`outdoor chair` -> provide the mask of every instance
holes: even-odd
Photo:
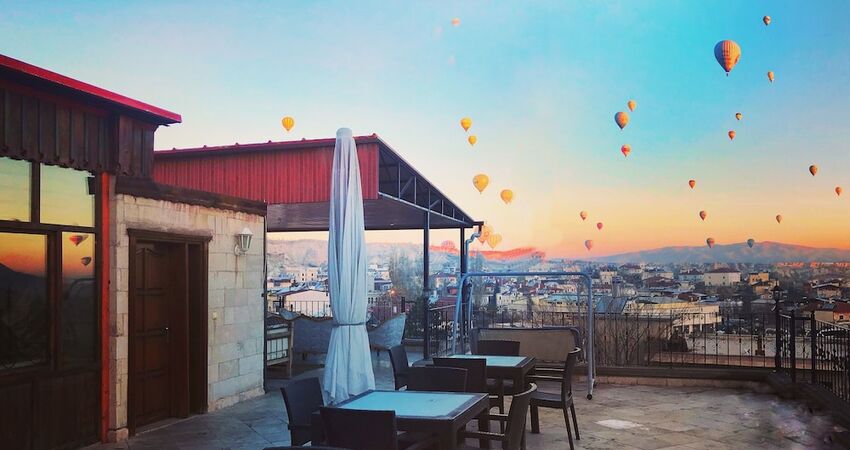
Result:
[[[314,377],[287,383],[281,390],[285,405],[289,422],[288,426],[291,436],[291,444],[299,446],[311,441],[311,418],[313,413],[324,405],[323,397],[319,379]]]
[[[395,390],[398,390],[407,385],[407,379],[410,369],[409,362],[405,347],[402,345],[397,345],[389,348],[390,356],[390,360],[392,365],[393,371]]]
[[[280,446],[276,447],[266,447],[262,450],[299,450],[305,447],[298,446]],[[339,447],[315,446],[310,446],[309,449],[318,450],[348,450],[343,448]]]
[[[422,440],[410,443],[406,442],[400,445],[396,421],[395,411],[378,411],[328,407],[321,407],[320,412],[327,444],[352,450],[415,450],[431,448],[437,445],[437,440],[433,437],[429,436]]]
[[[562,376],[538,375],[529,375],[528,380],[537,382],[546,381],[560,383],[560,393],[547,392],[539,390],[532,395],[530,400],[532,433],[539,433],[539,407],[561,409],[563,413],[571,450],[574,446],[568,411],[572,412],[572,420],[575,428],[576,440],[580,439],[574,403],[572,393],[572,375],[580,352],[580,348],[576,348],[568,354],[564,366]]]
[[[481,355],[508,356],[520,356],[520,342],[508,340],[477,340],[476,354]],[[512,380],[492,379],[487,378],[488,392],[499,397],[499,409],[500,413],[504,413],[504,395],[514,395],[521,391],[524,387],[520,386],[515,387]]]
[[[500,403],[498,396],[489,395],[487,387],[486,364],[486,360],[475,358],[446,358],[437,357],[433,358],[433,365],[440,367],[449,367],[465,369],[467,372],[466,392],[479,393],[486,393],[489,397],[489,408],[498,407]],[[480,428],[481,423],[487,420],[487,413],[478,418]]]
[[[527,413],[529,408],[530,400],[538,388],[534,383],[530,383],[528,390],[513,396],[508,414],[489,414],[490,420],[497,420],[502,424],[501,428],[505,431],[501,433],[478,431],[462,431],[460,435],[464,438],[475,438],[490,441],[498,441],[502,443],[502,448],[506,450],[519,450],[525,448],[525,428]]]
[[[415,367],[411,368],[408,376],[407,390],[414,391],[466,392],[467,370],[459,368],[447,367],[428,366],[426,367]]]

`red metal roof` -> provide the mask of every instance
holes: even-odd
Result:
[[[156,123],[165,125],[182,122],[181,115],[166,110],[95,86],[27,63],[4,55],[0,54],[0,69],[16,72],[31,78],[43,81],[61,88],[85,95],[92,96],[119,107],[141,113],[150,118]]]

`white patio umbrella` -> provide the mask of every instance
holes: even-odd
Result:
[[[334,154],[330,203],[328,251],[328,268],[330,301],[334,324],[331,334],[325,367],[323,388],[331,403],[338,403],[375,387],[367,332],[365,324],[367,318],[366,253],[364,219],[360,169],[354,138],[350,129],[341,127],[337,132]]]

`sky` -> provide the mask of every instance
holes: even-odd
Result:
[[[850,132],[845,113],[850,95],[850,3],[843,1],[539,1],[507,2],[470,0],[461,2],[326,1],[322,2],[0,2],[0,53],[181,113],[184,123],[158,130],[156,148],[164,148],[330,137],[343,125],[360,135],[376,133],[476,220],[487,220],[503,238],[500,249],[534,245],[552,256],[587,257],[584,240],[594,239],[593,256],[674,245],[703,245],[708,236],[721,245],[753,239],[823,247],[850,248]],[[741,60],[728,77],[714,59],[713,48],[720,39],[736,40],[742,50]],[[612,118],[632,98],[638,103],[628,126],[621,132]],[[370,240],[421,241],[421,233],[370,233]],[[471,116],[478,143],[470,147],[458,120]],[[490,186],[480,195],[470,182],[477,172],[490,175]],[[506,187],[516,192],[513,204],[504,205],[497,194]],[[296,127],[287,135],[280,126],[280,118],[294,116]],[[457,232],[438,232],[431,240],[457,239]],[[618,149],[627,142],[633,150],[626,159]],[[812,163],[821,169],[814,178],[807,171]],[[839,198],[833,189],[840,184],[848,191]],[[775,82],[768,83],[766,71],[775,71]],[[581,209],[590,213],[586,222],[578,218]],[[765,14],[773,19],[767,28],[761,21]],[[691,177],[698,182],[693,191],[686,184]],[[732,142],[726,135],[731,128],[738,133]],[[709,214],[704,222],[697,216],[701,209]]]

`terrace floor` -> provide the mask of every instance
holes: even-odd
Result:
[[[578,448],[654,449],[833,448],[829,437],[836,427],[829,416],[813,414],[802,404],[781,399],[773,394],[757,393],[749,390],[708,387],[666,387],[635,385],[626,386],[598,384],[592,401],[579,394],[576,401],[581,440],[576,442]],[[214,412],[171,423],[137,435],[123,443],[90,446],[88,450],[125,449],[261,449],[268,446],[289,444],[284,405],[278,389],[272,389],[263,396]],[[528,449],[566,449],[568,445],[562,415],[558,411],[541,409],[541,434],[527,434]],[[392,389],[392,376],[388,356],[384,353],[378,358],[373,357],[378,389]],[[303,372],[298,378],[321,375],[321,368]],[[580,383],[573,388],[582,393],[584,388]]]

